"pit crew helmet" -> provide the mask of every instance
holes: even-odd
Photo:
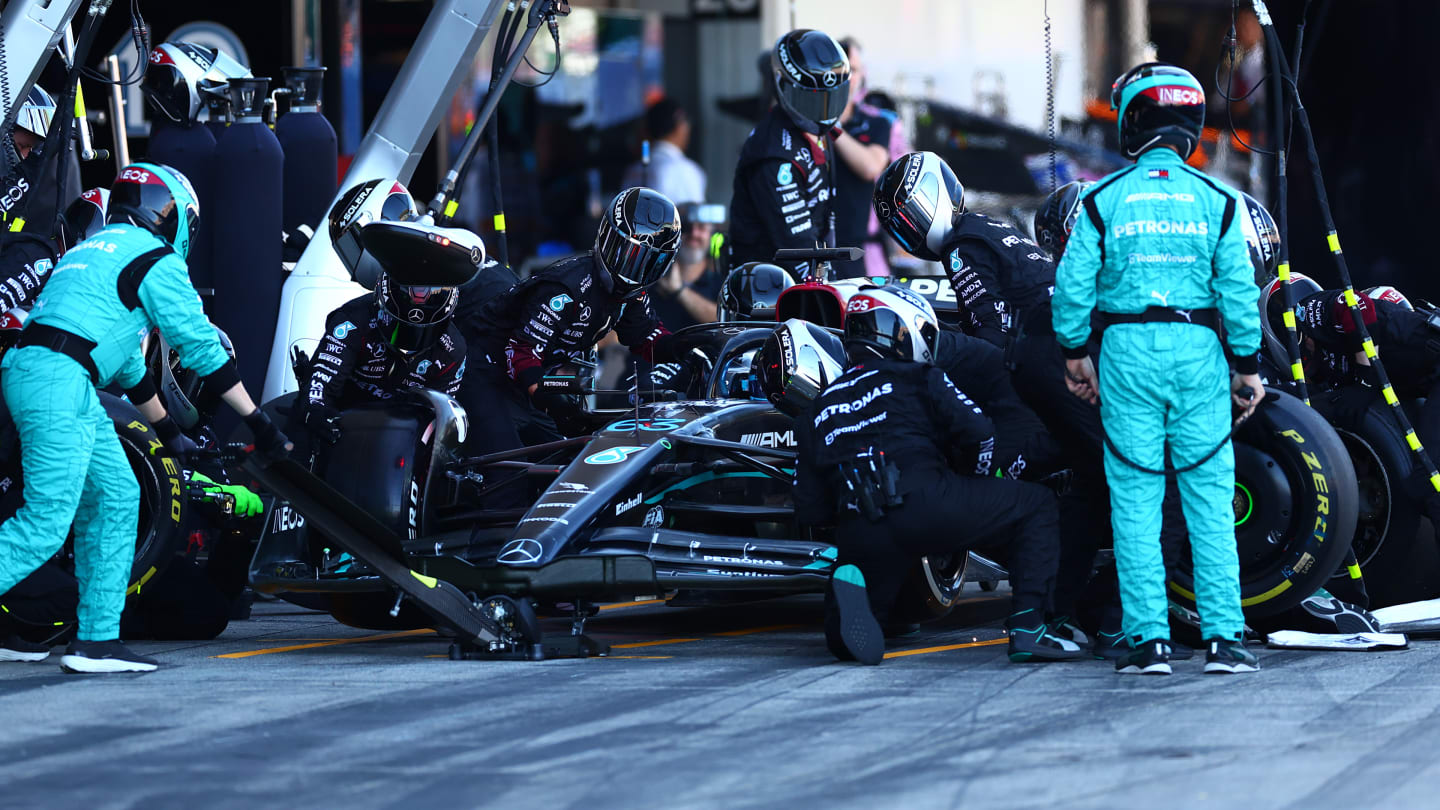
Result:
[[[920,363],[933,363],[938,341],[939,323],[930,303],[916,292],[900,287],[877,287],[867,286],[862,288],[847,301],[844,344],[851,362],[857,363],[878,357]]]
[[[189,127],[197,121],[207,94],[219,92],[230,78],[250,77],[250,71],[234,59],[219,50],[181,41],[161,43],[151,51],[146,72],[141,82],[141,88],[152,108],[174,123]]]
[[[61,244],[66,249],[75,245],[99,232],[106,225],[106,213],[111,191],[98,187],[86,190],[65,209],[62,219]]]
[[[944,160],[932,152],[912,152],[891,163],[876,182],[873,198],[874,211],[881,227],[907,251],[923,259],[939,261],[943,244],[964,211],[964,187]]]
[[[601,220],[594,245],[594,259],[612,276],[617,292],[631,294],[653,285],[671,268],[682,240],[682,231],[678,210],[674,203],[662,194],[649,188],[634,187],[621,192],[613,199]]]
[[[1163,145],[1175,146],[1182,158],[1188,158],[1198,146],[1205,115],[1205,93],[1202,86],[1191,73],[1174,65],[1158,62],[1150,62],[1135,66],[1118,78],[1112,86],[1110,102],[1112,110],[1116,111],[1121,151],[1127,158],[1133,159],[1149,149]]]
[[[1057,260],[1062,256],[1081,209],[1081,198],[1092,183],[1088,182],[1074,181],[1061,186],[1048,195],[1034,214],[1033,227],[1036,242]]]
[[[162,164],[141,162],[124,167],[112,184],[106,210],[106,224],[126,223],[144,228],[168,243],[182,259],[186,259],[198,229],[200,214],[198,198],[186,175],[173,168]]]
[[[763,262],[749,262],[733,269],[724,280],[718,305],[718,317],[720,322],[752,321],[776,321],[779,295],[786,289],[795,285],[794,279],[788,271],[774,264]]]
[[[845,348],[841,340],[831,331],[809,321],[793,318],[781,324],[764,342],[754,356],[751,371],[766,399],[780,411],[796,417],[831,383],[844,373]]]
[[[376,299],[382,313],[381,325],[389,343],[403,352],[408,353],[430,348],[447,328],[458,302],[458,292],[456,287],[407,285],[400,284],[388,273],[381,273],[375,288]]]
[[[1266,208],[1248,193],[1240,192],[1246,215],[1241,218],[1242,229],[1255,273],[1256,283],[1261,284],[1274,275],[1279,261],[1280,245],[1280,235],[1275,221]]]
[[[1415,306],[1410,299],[1395,287],[1387,285],[1380,285],[1363,290],[1364,294],[1377,301],[1384,301],[1399,305],[1410,311],[1415,311]]]
[[[798,29],[788,32],[779,38],[771,54],[771,66],[778,103],[796,127],[812,135],[825,133],[835,126],[849,100],[850,90],[850,65],[844,49],[829,35],[817,30]]]
[[[331,208],[327,217],[328,231],[333,248],[352,277],[365,288],[376,288],[383,270],[375,259],[365,251],[359,240],[358,229],[373,221],[406,221],[419,218],[420,213],[414,199],[403,184],[393,178],[381,178],[362,182],[345,191]]]
[[[1285,345],[1284,336],[1287,330],[1283,320],[1286,310],[1284,293],[1281,280],[1277,278],[1264,287],[1262,294],[1262,308],[1266,315],[1262,323],[1262,331],[1267,332],[1269,337],[1279,341],[1281,346]],[[1289,277],[1294,289],[1294,299],[1297,305],[1309,296],[1322,291],[1322,287],[1316,282],[1303,274],[1291,272]]]
[[[42,139],[46,137],[51,123],[56,112],[56,103],[51,95],[37,84],[32,87],[16,114],[15,127],[29,132]]]

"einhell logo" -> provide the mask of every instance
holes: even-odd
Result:
[[[1142,94],[1158,101],[1160,105],[1175,106],[1196,106],[1204,104],[1204,95],[1199,89],[1183,86],[1159,86],[1145,89]]]

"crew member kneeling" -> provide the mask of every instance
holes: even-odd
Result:
[[[117,638],[137,529],[139,491],[131,467],[95,390],[117,381],[169,450],[181,454],[193,447],[169,418],[146,374],[140,339],[155,326],[187,366],[205,375],[254,432],[256,452],[264,459],[280,458],[289,448],[288,440],[252,402],[189,280],[185,259],[199,220],[198,201],[185,176],[167,167],[139,162],[124,169],[113,185],[107,216],[108,227],[68,251],[56,267],[14,349],[3,358],[3,393],[20,432],[25,504],[0,530],[0,594],[9,590],[59,550],[74,522],[76,571],[81,587],[78,635],[62,659],[62,668],[76,672],[150,671],[157,663],[128,650]],[[30,651],[43,660],[49,648]]]
[[[1096,182],[1082,197],[1082,208],[1058,269],[1052,306],[1054,330],[1067,359],[1067,383],[1074,394],[1092,402],[1098,397],[1108,442],[1104,468],[1110,485],[1114,546],[1121,588],[1124,630],[1133,649],[1115,663],[1121,673],[1170,674],[1169,622],[1160,534],[1165,478],[1161,471],[1167,441],[1176,469],[1199,465],[1177,476],[1194,562],[1197,603],[1208,648],[1205,672],[1255,671],[1259,663],[1244,647],[1237,553],[1233,521],[1234,459],[1230,444],[1231,400],[1252,411],[1265,392],[1256,371],[1260,332],[1254,272],[1244,237],[1240,194],[1184,164],[1198,143],[1204,115],[1204,90],[1190,73],[1168,64],[1146,63],[1132,69],[1114,83],[1111,106],[1117,109],[1122,151],[1138,163]],[[1086,347],[1096,306],[1107,325],[1102,342],[1100,388]],[[1239,373],[1232,378],[1218,334],[1222,321]],[[1245,386],[1254,393],[1248,402],[1239,395]]]
[[[1009,542],[1010,566],[1015,612],[1008,620],[1011,661],[1073,660],[1083,654],[1076,644],[1052,635],[1045,622],[1058,559],[1057,509],[1053,493],[1042,485],[993,477],[994,428],[989,419],[933,362],[939,322],[926,300],[902,288],[865,288],[849,300],[844,343],[852,367],[828,386],[797,420],[796,518],[803,524],[837,524],[837,543],[844,561],[833,577],[826,618],[826,643],[837,657],[876,665],[883,656],[884,639],[874,614],[886,618],[910,569],[925,555],[964,553],[967,548]]]

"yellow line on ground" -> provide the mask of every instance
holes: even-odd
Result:
[[[433,635],[435,631],[429,628],[374,635],[324,641],[218,655],[212,657],[226,659],[237,659],[269,654],[281,653],[300,650],[391,639],[429,634]]]
[[[598,609],[602,611],[649,605],[664,604],[666,600],[662,599],[652,599],[650,600],[643,600],[602,605]]]
[[[672,659],[674,656],[625,655],[611,655],[605,657],[611,659],[626,659],[649,660],[661,660]]]
[[[667,639],[611,645],[613,649],[622,649],[648,647],[673,644],[695,642],[702,640],[698,638],[678,638],[676,639]]]
[[[768,632],[803,628],[806,625],[796,624],[785,624],[783,625],[766,626],[714,633],[714,635],[731,637]]]
[[[919,655],[974,647],[991,646],[1007,643],[1008,637],[990,640],[922,648],[898,650],[885,653],[883,657],[887,659],[915,655]]]

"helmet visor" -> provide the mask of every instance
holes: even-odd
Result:
[[[834,86],[821,89],[813,89],[802,87],[787,80],[780,81],[780,92],[786,103],[787,111],[804,122],[814,122],[822,131],[834,125],[839,119],[849,98],[850,90],[850,83],[847,77]]]
[[[449,313],[451,300],[455,289],[450,287],[394,285],[389,288],[390,292],[388,304],[392,315],[398,319],[411,324],[433,324],[445,320]]]
[[[177,123],[187,123],[196,110],[192,110],[192,95],[194,91],[179,69],[173,65],[151,65],[146,71],[141,82],[141,89],[153,108],[170,120]]]
[[[919,254],[928,251],[926,240],[934,221],[938,195],[938,180],[934,174],[927,174],[918,182],[914,191],[906,198],[895,203],[896,207],[889,218],[889,232],[907,252]]]
[[[676,255],[676,250],[667,250],[634,241],[616,229],[611,229],[602,238],[597,247],[597,253],[605,267],[620,284],[635,289],[647,287],[659,280],[670,267]]]

